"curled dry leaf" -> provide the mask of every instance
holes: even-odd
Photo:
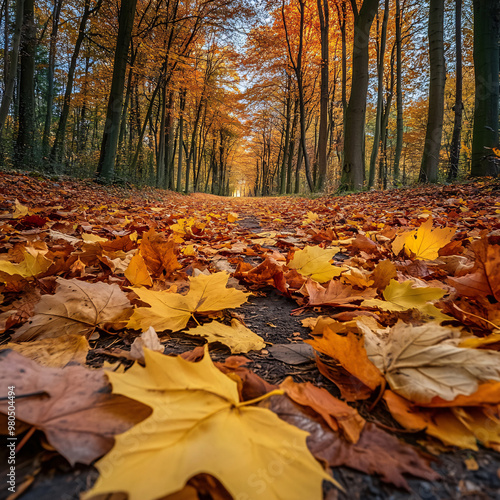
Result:
[[[492,351],[471,349],[458,347],[460,331],[455,328],[441,326],[436,323],[430,323],[420,326],[413,326],[399,322],[387,335],[380,337],[366,327],[362,327],[365,335],[365,344],[368,357],[383,374],[393,391],[413,402],[423,404],[428,403],[437,396],[445,400],[452,400],[460,394],[469,395],[477,391],[480,382],[491,380],[500,380],[500,353]]]
[[[175,271],[181,267],[177,259],[176,253],[177,247],[175,242],[166,238],[163,234],[156,232],[153,228],[143,234],[139,249],[149,271],[154,278],[158,278],[162,276],[169,277]]]
[[[132,307],[124,292],[115,284],[110,285],[105,283],[88,283],[74,279],[68,280],[58,277],[56,293],[52,295],[43,295],[40,301],[35,307],[35,315],[25,324],[15,332],[11,339],[18,341],[23,341],[35,338],[51,338],[69,334],[74,334],[90,336],[96,328],[106,329],[111,328],[115,329],[124,327],[132,312]]]
[[[19,263],[14,263],[7,260],[0,260],[0,281],[5,283],[11,280],[11,276],[14,277],[19,276],[23,278],[31,278],[39,275],[47,271],[54,262],[46,257],[47,249],[42,250],[30,246],[22,247],[23,260]]]
[[[16,418],[44,432],[49,443],[72,464],[78,463],[89,464],[110,450],[114,442],[114,436],[123,432],[148,416],[151,412],[150,408],[126,397],[111,394],[111,388],[102,370],[92,370],[79,366],[68,366],[64,368],[53,368],[43,367],[16,352],[5,350],[0,353],[0,412],[7,414],[8,409],[7,390],[8,386],[15,386],[16,400]]]
[[[217,478],[234,498],[247,498],[267,500],[285,500],[322,499],[322,480],[334,482],[323,470],[306,448],[306,433],[284,422],[268,410],[240,403],[236,383],[217,369],[207,354],[198,363],[191,363],[179,357],[173,358],[145,350],[146,367],[135,365],[124,374],[108,373],[114,392],[131,397],[153,408],[152,416],[115,439],[117,443],[110,453],[95,465],[102,474],[92,489],[84,496],[85,500],[100,494],[126,491],[130,500],[153,500],[181,490],[192,475],[204,472]],[[255,488],[249,477],[274,462],[282,466],[282,474],[276,475],[271,482],[263,482],[263,488]],[[165,475],[165,463],[169,468],[169,473]]]
[[[150,327],[138,337],[134,339],[134,341],[131,346],[130,355],[132,359],[144,361],[144,347],[153,351],[163,353],[165,348],[160,342],[157,334],[153,327]]]
[[[499,410],[492,407],[471,407],[463,408],[459,406],[441,407],[417,407],[407,400],[390,391],[385,391],[384,399],[394,419],[405,428],[412,431],[424,430],[428,434],[438,439],[447,445],[456,446],[460,448],[478,450],[477,441],[490,448],[500,451],[500,425],[498,417]]]
[[[43,366],[52,367],[63,367],[67,365],[71,362],[75,362],[81,364],[85,364],[87,355],[89,350],[89,344],[86,338],[80,335],[69,334],[60,336],[55,338],[41,339],[29,342],[20,342],[22,343],[10,342],[1,346],[0,349],[11,349],[34,361]]]
[[[323,335],[310,340],[304,341],[311,345],[317,351],[336,360],[347,372],[355,377],[373,391],[384,382],[384,378],[378,367],[368,358],[364,343],[362,338],[350,332],[345,335],[339,335],[333,332],[329,326],[325,325],[322,329]],[[316,329],[321,326],[319,321]]]
[[[357,410],[351,407],[344,402],[334,397],[325,389],[317,387],[308,382],[299,384],[294,382],[291,377],[287,377],[279,386],[285,391],[288,396],[297,403],[303,406],[308,406],[315,410],[334,431],[340,431],[348,441],[355,443],[359,440],[360,434],[366,422],[359,414]]]
[[[262,338],[253,332],[236,319],[232,318],[230,327],[215,321],[190,329],[184,333],[188,335],[200,336],[207,339],[208,343],[220,342],[230,348],[232,354],[245,353],[251,350],[259,350],[264,349],[266,345]]]

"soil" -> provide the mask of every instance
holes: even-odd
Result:
[[[430,482],[408,477],[411,493],[382,482],[377,476],[370,476],[346,467],[338,467],[333,470],[334,476],[344,488],[346,493],[328,487],[325,492],[327,500],[369,500],[500,499],[500,454],[489,449],[481,448],[477,451],[465,450],[442,451],[441,447],[436,447],[437,453],[433,458],[432,467],[441,475],[441,480]],[[308,338],[309,330],[303,327],[300,321],[309,316],[317,316],[319,312],[308,310],[297,313],[297,303],[270,288],[257,291],[244,306],[234,311],[251,330],[263,337],[268,346],[264,351],[245,354],[250,361],[247,367],[270,383],[278,384],[290,375],[298,382],[311,382],[338,395],[336,387],[319,373],[313,360],[298,364],[290,364],[274,357],[270,347],[278,345],[302,345],[301,340]],[[37,431],[22,448],[17,456],[17,477],[19,481],[15,498],[26,500],[63,500],[78,499],[80,494],[90,488],[98,475],[95,467],[78,465],[73,467],[47,445],[41,433]],[[165,353],[174,355],[193,349],[204,342],[185,336],[172,334],[160,338],[165,346]],[[241,230],[255,232],[270,230],[268,221],[263,221],[255,215],[242,213],[243,217],[239,222]],[[384,410],[378,407],[371,415],[362,404],[358,408],[365,418],[381,421],[395,428],[400,428]],[[111,346],[129,349],[133,337],[124,336],[119,338],[101,338],[94,346],[103,348]],[[99,367],[105,361],[116,361],[114,357],[90,352],[87,362],[90,366]],[[223,360],[230,354],[226,347],[214,345],[211,349],[213,360]],[[423,438],[422,434],[409,434],[402,431],[397,434],[399,438],[418,446]],[[0,490],[0,499],[8,498],[8,492]],[[10,335],[4,334],[0,342],[5,343]],[[0,457],[1,463],[6,465],[6,460]],[[2,471],[0,475],[4,479],[6,472]],[[121,360],[126,366],[131,362]],[[236,203],[234,209],[239,211]]]

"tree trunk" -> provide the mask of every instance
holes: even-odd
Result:
[[[47,87],[46,112],[44,129],[42,143],[42,157],[46,157],[49,152],[49,141],[52,122],[52,113],[54,94],[54,77],[57,42],[57,38],[59,26],[59,21],[62,4],[62,0],[54,0],[54,4],[52,16],[52,28],[50,37],[48,61],[47,74]]]
[[[317,0],[318,12],[319,13],[321,37],[321,73],[320,96],[320,117],[318,147],[318,175],[316,181],[316,191],[322,191],[325,187],[327,172],[327,164],[328,160],[327,156],[328,136],[328,111],[329,89],[329,9],[328,0]]]
[[[293,161],[295,149],[296,135],[296,131],[298,119],[298,98],[295,100],[293,120],[291,131],[291,137],[289,151],[288,155],[287,174],[287,178],[286,193],[291,195],[292,191],[292,185]]]
[[[474,12],[474,52],[475,84],[476,88],[475,99],[472,151],[471,176],[495,176],[499,174],[498,160],[490,152],[490,148],[498,147],[499,133],[499,49],[500,27],[500,0],[473,0]]]
[[[370,29],[378,8],[378,0],[364,0],[359,13],[358,12],[355,0],[350,0],[355,18],[352,63],[351,93],[345,116],[344,131],[344,157],[341,181],[341,189],[346,190],[360,190],[363,186],[365,171],[365,123],[367,94],[369,77],[368,73],[369,57],[369,39]]]
[[[108,183],[112,182],[113,178],[120,126],[120,122],[123,106],[123,94],[130,43],[136,8],[137,0],[122,0],[118,21],[119,25],[116,45],[111,86],[107,110],[100,156],[97,172],[97,177],[101,182]]]
[[[389,0],[385,0],[381,34],[378,55],[378,62],[377,69],[378,77],[377,100],[376,119],[373,144],[370,161],[368,187],[373,187],[375,179],[376,165],[379,150],[383,110],[383,99],[384,87],[383,83],[384,71],[384,64],[386,43],[387,27],[389,15]]]
[[[179,99],[180,103],[179,108],[179,123],[178,127],[179,133],[179,142],[178,165],[177,172],[176,191],[181,193],[182,187],[182,172],[183,154],[184,150],[183,146],[184,140],[183,132],[184,124],[184,113],[186,101],[186,94],[187,90],[185,89],[179,93]]]
[[[403,118],[402,76],[402,47],[401,20],[402,14],[400,4],[400,0],[395,0],[396,4],[396,15],[395,19],[396,37],[396,102],[397,110],[396,133],[396,143],[393,170],[393,182],[396,187],[399,183],[400,171],[400,162],[403,144],[404,125]]]
[[[284,7],[284,0],[283,0],[282,9],[282,15],[285,31],[287,44],[290,60],[296,74],[299,100],[300,126],[302,150],[302,154],[304,159],[306,178],[310,191],[314,192],[314,184],[311,175],[309,158],[307,153],[306,134],[307,130],[306,123],[306,114],[304,98],[303,79],[302,60],[304,36],[304,26],[305,4],[306,0],[299,0],[300,13],[299,44],[297,56],[297,61],[294,60],[287,28]]]
[[[7,118],[13,94],[18,68],[18,59],[21,36],[24,13],[24,4],[25,0],[16,0],[16,9],[14,30],[12,36],[12,49],[8,58],[6,53],[4,54],[6,71],[4,85],[5,85],[0,107],[0,134],[1,134]],[[5,22],[7,23],[8,17],[6,14]],[[6,9],[8,9],[8,3],[6,3]],[[6,24],[6,30],[8,30],[8,26]],[[8,45],[7,40],[5,45]]]
[[[430,72],[429,95],[428,114],[426,134],[419,178],[419,182],[426,182],[435,183],[438,179],[438,170],[443,124],[446,73],[444,51],[443,25],[444,15],[444,0],[430,0],[430,8],[428,28],[430,63]]]
[[[86,25],[90,16],[98,11],[102,4],[102,0],[99,0],[94,8],[90,10],[90,0],[85,0],[85,9],[80,21],[78,34],[68,70],[66,87],[63,99],[63,105],[54,141],[49,158],[49,169],[55,171],[62,162],[66,137],[66,130],[70,109],[74,78],[77,63],[81,46],[85,37]]]
[[[19,97],[19,115],[18,132],[16,144],[15,161],[17,167],[24,169],[32,169],[34,164],[35,120],[35,106],[34,85],[35,63],[35,55],[37,43],[36,30],[34,19],[34,0],[25,0],[22,33],[20,48],[21,55],[20,68]]]
[[[286,122],[285,129],[285,137],[283,149],[283,155],[280,176],[280,188],[279,192],[282,196],[286,191],[287,177],[287,168],[288,152],[290,140],[290,136],[291,114],[292,110],[291,97],[291,80],[290,75],[287,75],[287,95],[285,109],[285,118]]]

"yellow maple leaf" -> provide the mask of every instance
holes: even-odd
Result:
[[[316,221],[319,219],[319,215],[318,214],[311,211],[306,212],[306,216],[302,223],[304,225],[306,225]]]
[[[330,262],[334,255],[341,250],[335,247],[324,249],[319,246],[307,246],[302,250],[297,250],[294,255],[293,259],[288,263],[288,267],[292,269],[296,269],[300,274],[320,283],[324,283],[341,274],[346,268],[333,266]]]
[[[152,308],[140,307],[135,310],[128,324],[129,328],[145,330],[152,326],[159,332],[166,330],[179,331],[185,327],[192,315],[199,313],[218,311],[229,308],[239,307],[246,301],[249,294],[233,288],[226,287],[229,276],[227,272],[219,272],[208,276],[203,274],[190,279],[190,291],[185,295],[164,291],[156,291],[139,288],[133,288],[134,292],[139,296],[141,300],[149,304]]]
[[[132,258],[124,274],[131,284],[135,286],[152,286],[153,283],[144,259],[138,251]]]
[[[308,450],[306,444],[307,433],[286,423],[269,410],[251,405],[254,401],[240,402],[236,383],[217,369],[208,355],[195,364],[179,357],[173,358],[145,349],[146,367],[136,364],[124,374],[107,372],[115,394],[120,394],[150,406],[154,411],[147,419],[115,438],[115,447],[95,465],[101,474],[93,488],[83,496],[83,500],[105,493],[127,492],[129,500],[154,500],[181,490],[189,479],[198,473],[206,473],[218,478],[233,498],[250,498],[254,500],[297,500],[322,498],[322,480],[336,483],[321,467]],[[263,475],[261,470],[272,471]]]
[[[438,258],[440,249],[449,243],[452,239],[455,233],[455,228],[432,228],[432,219],[429,218],[426,222],[419,227],[418,230],[410,232],[406,237],[404,244],[405,250],[408,255],[413,254],[415,259],[426,260],[434,260]]]
[[[234,212],[230,212],[227,217],[228,222],[232,223],[237,221],[239,218],[238,214]]]
[[[400,283],[392,278],[389,285],[384,289],[383,294],[385,300],[375,299],[369,299],[362,302],[361,306],[372,307],[377,307],[383,310],[392,311],[403,311],[414,308],[421,308],[426,306],[429,301],[436,300],[442,297],[446,293],[443,289],[435,287],[413,287],[410,280]]]
[[[14,211],[12,215],[12,218],[16,219],[21,218],[27,215],[29,211],[28,207],[23,205],[16,198],[15,202],[15,206]]]
[[[20,250],[25,258],[19,263],[15,263],[5,260],[0,260],[0,272],[12,276],[18,275],[25,278],[31,278],[47,271],[54,261],[46,258],[47,249],[40,249],[28,246]],[[0,281],[4,282],[8,281],[0,276]]]
[[[185,334],[199,336],[206,338],[209,343],[219,342],[229,347],[233,354],[240,353],[245,353],[251,350],[259,350],[264,349],[266,345],[262,338],[246,327],[236,319],[232,319],[230,327],[215,321],[188,330]]]

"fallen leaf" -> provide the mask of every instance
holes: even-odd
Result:
[[[391,483],[398,487],[411,491],[404,475],[408,474],[428,480],[435,480],[439,478],[438,474],[430,468],[426,460],[421,457],[413,447],[400,441],[395,437],[378,428],[372,423],[366,423],[356,444],[342,438],[327,425],[320,416],[316,416],[315,412],[307,412],[284,396],[275,396],[260,404],[266,404],[284,420],[308,432],[307,444],[309,449],[315,457],[326,462],[332,467],[346,466],[368,474],[378,474],[384,482]]]
[[[19,202],[17,198],[16,197],[14,207],[14,211],[11,218],[18,219],[28,215],[29,210],[28,207],[23,205]]]
[[[83,496],[85,500],[99,494],[126,491],[130,500],[153,500],[181,490],[191,476],[203,472],[216,477],[234,498],[303,500],[322,498],[322,480],[333,481],[309,453],[306,446],[306,433],[286,424],[270,411],[239,402],[236,383],[218,370],[207,354],[197,363],[188,362],[179,357],[173,358],[145,350],[146,367],[135,365],[124,374],[108,373],[114,393],[126,395],[153,408],[152,416],[116,438],[116,443],[111,452],[95,465],[101,474],[93,488]],[[279,464],[280,474],[272,475],[270,481],[262,480],[258,489],[248,477],[259,478],[259,470],[271,463]],[[169,473],[165,475],[165,464],[168,464]]]
[[[306,344],[299,343],[297,344],[275,344],[267,348],[273,357],[289,365],[297,365],[314,362],[314,351],[312,347]]]
[[[411,431],[425,431],[427,434],[437,438],[445,444],[465,449],[470,449],[477,450],[476,438],[461,422],[457,420],[451,412],[446,410],[442,411],[436,411],[419,407],[415,407],[411,402],[399,396],[392,391],[386,390],[383,397],[391,414],[397,422],[405,428]]]
[[[404,311],[413,308],[420,308],[428,304],[429,301],[436,300],[442,297],[445,293],[444,289],[429,287],[413,287],[412,281],[407,281],[400,283],[392,279],[389,285],[384,289],[383,294],[385,300],[371,299],[363,301],[361,305],[365,307],[377,307],[383,310],[394,311]]]
[[[389,260],[385,260],[378,263],[374,270],[372,275],[374,282],[373,286],[379,290],[381,290],[387,287],[392,279],[397,277],[397,273],[396,266]]]
[[[325,325],[322,329],[323,335],[310,340],[304,341],[309,344],[316,350],[334,359],[348,372],[372,390],[374,390],[383,383],[384,378],[378,367],[368,358],[363,339],[350,332],[345,335],[339,335],[333,332],[330,327]],[[320,323],[318,322],[317,328]]]
[[[169,277],[175,271],[181,267],[176,257],[177,244],[173,241],[167,240],[165,236],[151,228],[148,232],[144,233],[140,244],[139,249],[148,269],[154,278]]]
[[[331,280],[325,288],[309,278],[304,285],[305,290],[309,296],[309,300],[308,305],[313,307],[316,306],[339,306],[366,299],[372,298],[377,294],[376,289],[356,290],[351,286],[342,284],[338,281]]]
[[[334,431],[340,431],[347,440],[353,443],[358,441],[362,430],[366,422],[359,414],[356,409],[352,408],[344,402],[334,397],[325,389],[317,387],[308,382],[299,384],[294,382],[291,377],[287,377],[280,385],[280,388],[284,389],[287,395],[297,403],[303,406],[309,406],[317,412]]]
[[[187,335],[200,336],[207,339],[208,343],[219,342],[229,347],[233,354],[241,353],[245,353],[251,350],[259,350],[264,349],[266,345],[262,338],[253,332],[236,319],[232,318],[230,327],[215,321],[190,329],[186,333]]]
[[[439,254],[439,250],[450,242],[456,232],[454,228],[432,228],[433,222],[430,217],[425,223],[421,224],[417,231],[413,231],[408,234],[404,242],[405,249],[408,254],[414,255],[414,259],[427,260],[434,260],[438,258]]]
[[[133,286],[139,287],[144,286],[152,286],[153,282],[150,275],[144,259],[138,251],[132,258],[125,272],[125,276]]]
[[[155,330],[151,327],[150,327],[138,337],[134,341],[131,346],[130,355],[132,359],[144,361],[144,347],[153,351],[163,353],[165,348],[160,342]]]
[[[89,345],[87,339],[80,335],[69,334],[54,338],[50,338],[21,343],[11,342],[0,346],[0,349],[11,349],[43,366],[52,367],[63,367],[67,365],[71,362],[75,362],[81,364],[85,364],[89,349]]]
[[[460,331],[455,328],[441,326],[435,323],[430,323],[420,326],[413,326],[399,322],[391,329],[386,337],[380,337],[366,328],[365,333],[365,344],[368,357],[384,375],[392,390],[410,401],[423,404],[427,403],[437,396],[445,400],[453,400],[458,394],[469,395],[477,391],[480,382],[492,380],[500,380],[500,353],[492,351],[471,349],[458,347],[456,344],[460,337]]]
[[[340,248],[334,247],[324,249],[319,246],[307,246],[302,250],[297,250],[292,259],[288,264],[289,268],[297,270],[300,274],[320,283],[324,283],[341,274],[345,269],[341,267],[334,266],[330,262],[335,254],[339,252]]]
[[[90,370],[81,366],[68,366],[64,368],[53,368],[43,367],[18,353],[8,350],[0,351],[0,412],[7,414],[8,410],[7,392],[9,386],[15,386],[16,402],[16,418],[44,432],[49,443],[53,447],[73,465],[77,463],[89,464],[109,451],[113,446],[115,435],[122,433],[151,414],[151,409],[147,406],[123,396],[111,394],[111,388],[102,370]]]
[[[29,340],[35,338],[50,338],[70,334],[74,334],[90,336],[97,328],[123,327],[132,312],[132,308],[127,297],[116,284],[111,285],[104,283],[89,283],[75,279],[69,280],[57,278],[57,289],[55,295],[43,295],[40,301],[35,307],[35,315],[14,333],[12,339],[18,341]]]
[[[151,305],[151,308],[142,307],[136,308],[127,326],[131,328],[145,330],[152,325],[158,333],[165,330],[179,331],[184,328],[192,316],[197,313],[204,313],[239,307],[246,301],[249,294],[233,288],[226,287],[229,276],[225,271],[209,275],[201,274],[195,277],[190,277],[190,291],[185,295],[164,291],[155,291],[142,288],[132,288],[141,300]]]
[[[498,278],[500,275],[500,245],[491,243],[487,237],[480,240],[473,242],[471,246],[475,253],[476,259],[472,272],[464,276],[456,278],[449,278],[449,282],[455,287],[458,293],[469,297],[484,296],[492,295],[497,301],[500,301],[500,286]]]
[[[3,273],[10,276],[18,275],[24,278],[31,278],[39,275],[47,271],[53,263],[53,261],[45,257],[47,250],[40,250],[26,245],[21,251],[24,259],[19,263],[13,263],[7,260],[0,260],[0,281],[7,282],[8,278],[5,276],[1,277]]]

